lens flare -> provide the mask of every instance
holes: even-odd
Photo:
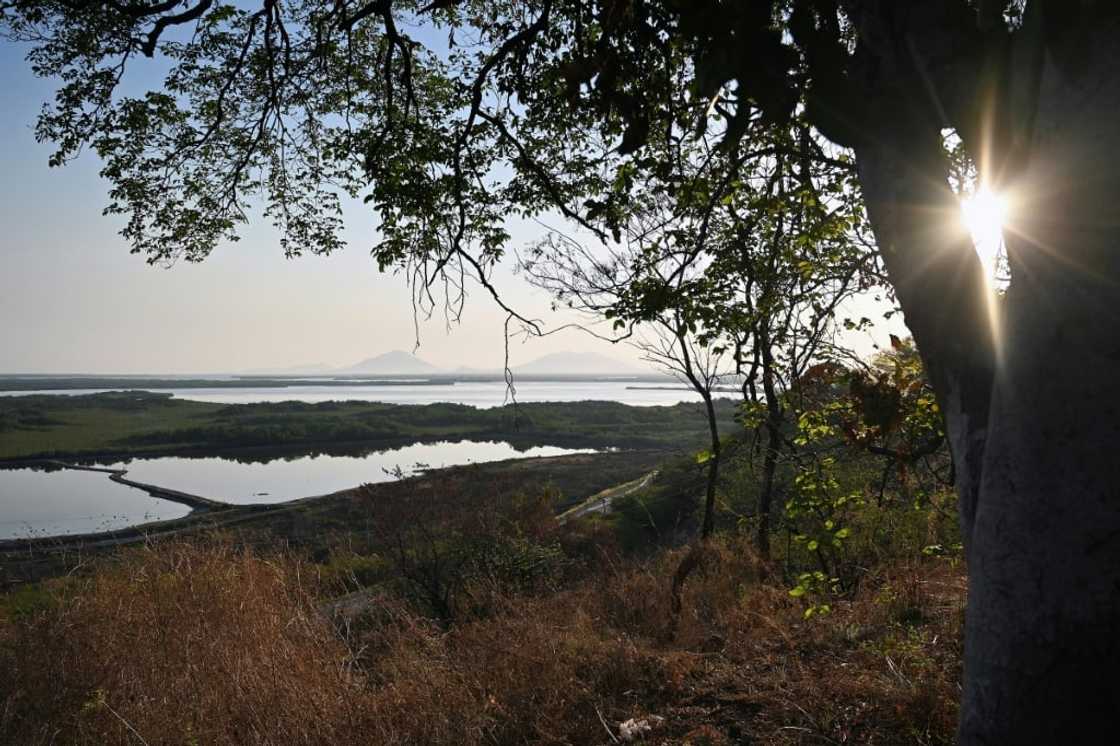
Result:
[[[1009,202],[1005,196],[992,191],[987,186],[982,186],[970,196],[961,201],[962,220],[971,235],[989,283],[994,282],[997,259],[1003,244],[1003,230],[1010,212]]]

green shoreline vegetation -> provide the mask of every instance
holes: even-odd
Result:
[[[0,397],[0,462],[5,460],[214,452],[251,448],[314,448],[457,439],[499,439],[526,445],[542,444],[602,448],[692,448],[703,442],[707,427],[701,404],[686,403],[672,406],[638,407],[611,402],[528,403],[485,409],[455,404],[404,405],[354,401],[311,403],[212,404],[174,398],[168,394],[139,391],[126,391],[73,396],[39,395]],[[735,410],[733,402],[720,401],[719,416],[724,425],[731,425]]]

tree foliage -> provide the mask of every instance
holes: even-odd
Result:
[[[107,212],[125,217],[124,237],[151,261],[202,260],[223,240],[235,240],[251,212],[260,205],[280,230],[286,254],[328,253],[340,247],[342,200],[360,197],[376,211],[380,239],[371,250],[382,268],[408,268],[425,287],[448,278],[457,289],[468,273],[481,279],[506,249],[508,215],[555,216],[616,244],[649,183],[695,212],[727,199],[736,168],[694,173],[664,156],[695,157],[688,144],[696,130],[711,134],[707,155],[738,167],[753,157],[789,150],[788,137],[767,135],[769,122],[787,123],[800,94],[792,72],[807,69],[776,24],[798,17],[777,3],[746,3],[739,9],[630,2],[335,2],[262,0],[259,6],[201,0],[197,3],[6,2],[2,21],[10,37],[32,43],[29,59],[36,73],[60,80],[57,98],[41,115],[36,135],[57,145],[51,164],[64,164],[88,147],[98,154],[112,189]],[[756,137],[744,152],[735,145],[750,132]],[[148,77],[153,69],[164,73],[158,86]],[[147,69],[135,70],[144,57],[155,59]],[[728,158],[718,143],[737,151]]]

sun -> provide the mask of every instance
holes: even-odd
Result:
[[[995,271],[996,259],[1003,244],[1003,230],[1010,212],[1008,199],[1004,196],[993,191],[986,186],[981,186],[970,196],[961,201],[961,211],[963,223],[970,233],[990,283]]]
[[[961,207],[964,222],[977,244],[989,242],[1001,243],[1002,239],[1002,230],[1009,212],[1007,200],[1004,196],[996,193],[985,186],[980,188],[971,196],[962,200]]]

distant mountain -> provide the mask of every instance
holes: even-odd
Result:
[[[514,374],[539,375],[640,375],[650,372],[597,353],[558,352],[545,355],[528,363],[513,367]]]
[[[394,350],[361,361],[351,366],[335,368],[320,364],[246,371],[243,375],[268,376],[315,376],[360,375],[381,376],[404,375],[437,375],[490,376],[503,374],[501,368],[486,369],[461,366],[450,371],[441,369],[406,351]],[[598,353],[581,353],[564,351],[549,354],[512,368],[514,374],[541,376],[554,375],[616,376],[649,375],[652,370],[639,368]]]
[[[334,370],[334,373],[342,375],[353,375],[357,374],[372,375],[419,375],[441,373],[440,369],[408,352],[396,350],[373,357],[368,358],[351,366]]]

